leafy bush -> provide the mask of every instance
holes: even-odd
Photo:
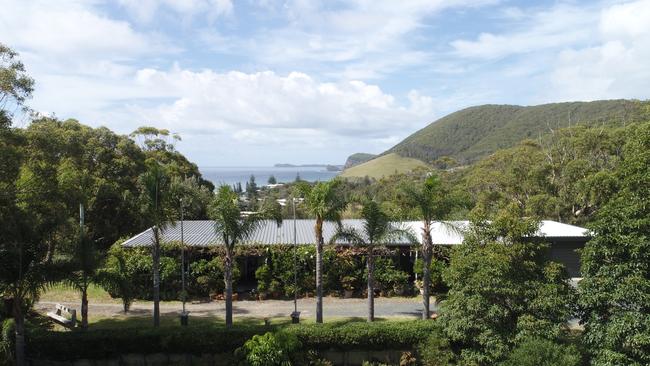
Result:
[[[268,332],[263,335],[255,335],[240,348],[235,352],[244,358],[246,365],[255,366],[277,366],[292,365],[292,356],[301,349],[301,344],[293,333],[279,332],[274,333]]]
[[[525,341],[513,350],[508,358],[503,364],[503,366],[577,366],[581,364],[581,357],[580,353],[576,347],[572,345],[566,345],[547,340],[536,338],[532,338]]]
[[[439,293],[446,293],[448,289],[447,284],[446,284],[442,275],[444,270],[448,267],[448,263],[442,260],[438,260],[434,259],[431,263],[430,268],[430,293],[434,294]],[[422,279],[424,262],[421,258],[418,258],[414,264],[413,270],[415,274],[417,274],[419,279]]]
[[[343,323],[307,324],[287,327],[286,331],[295,334],[302,343],[305,348],[318,350],[335,349],[342,350],[361,349],[365,350],[406,349],[411,349],[436,329],[436,322],[430,321],[404,321],[402,322],[379,322],[367,323],[363,322]]]
[[[409,274],[396,268],[392,259],[388,258],[380,258],[375,259],[375,285],[388,295],[401,295],[410,288],[409,283]],[[364,281],[367,281],[367,269],[364,273]]]
[[[0,332],[0,366],[10,366],[14,364],[13,354],[15,334],[15,324],[13,319],[3,319],[0,324],[1,327]]]
[[[455,355],[451,349],[449,341],[444,334],[439,328],[436,328],[434,332],[427,336],[417,347],[420,363],[424,366],[439,366],[454,365]]]
[[[219,326],[203,326],[177,327],[112,329],[95,330],[91,329],[85,332],[59,332],[40,329],[31,329],[27,335],[26,340],[31,358],[52,360],[81,359],[99,359],[114,358],[122,354],[135,353],[147,354],[164,352],[175,353],[186,353],[199,355],[205,353],[231,353],[242,345],[253,336],[267,332],[270,328],[263,326],[247,326],[239,325],[231,329],[227,329]]]
[[[222,258],[215,257],[210,260],[204,259],[200,259],[190,264],[190,276],[188,276],[188,290],[190,296],[206,296],[214,293],[219,294],[223,293],[225,288],[224,277],[224,266]],[[240,272],[238,266],[233,266],[233,285],[239,280]]]

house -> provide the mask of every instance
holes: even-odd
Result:
[[[551,260],[564,264],[571,278],[580,278],[580,258],[579,251],[590,238],[588,230],[575,226],[548,220],[543,220],[535,237],[544,239],[550,246],[549,256]],[[264,221],[251,237],[240,245],[312,245],[316,242],[314,230],[315,219],[303,219],[295,220],[287,219],[280,225],[271,220]],[[181,242],[181,225],[184,244],[191,248],[207,248],[224,244],[215,233],[213,220],[186,220],[174,222],[163,231],[162,238],[163,243]],[[444,224],[437,222],[432,225],[432,237],[435,245],[455,246],[463,243],[463,232],[469,225],[469,221],[452,221]],[[387,246],[399,250],[407,260],[412,262],[417,252],[417,247],[405,237],[394,241]],[[153,239],[152,229],[149,229],[123,242],[123,247],[137,247],[150,246]],[[249,258],[244,263],[245,269],[242,274],[245,277],[251,277],[259,264],[258,258]],[[325,243],[329,243],[336,231],[336,223],[325,222],[323,228]],[[422,232],[422,223],[418,221],[407,221],[395,224],[409,229],[418,234]],[[343,225],[361,229],[364,221],[356,219],[341,220]],[[335,245],[346,246],[351,244],[339,240]],[[412,270],[412,265],[407,267],[406,270]],[[295,226],[295,243],[294,240],[294,222]]]

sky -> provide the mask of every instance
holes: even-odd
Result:
[[[18,51],[37,87],[28,105],[38,112],[64,119],[73,118],[92,126],[106,126],[124,135],[145,124],[168,129],[182,136],[176,148],[200,166],[268,166],[278,163],[343,163],[348,155],[357,152],[380,153],[427,124],[447,114],[469,106],[489,103],[531,105],[553,102],[623,98],[649,99],[650,89],[650,0],[624,1],[386,0],[317,1],[225,0],[33,0],[0,0],[0,41]]]

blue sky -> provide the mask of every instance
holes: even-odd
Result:
[[[490,103],[531,105],[549,102],[622,98],[648,99],[650,88],[650,0],[628,1],[543,1],[535,2],[487,0],[422,1],[418,0],[291,1],[251,0],[116,0],[72,0],[50,1],[0,0],[0,41],[19,51],[30,73],[38,81],[31,105],[35,110],[95,126],[103,125],[125,134],[142,125],[153,125],[179,133],[184,139],[176,147],[201,166],[267,166],[277,162],[307,163],[311,162],[340,163],[353,152],[381,152],[435,119],[467,106]]]

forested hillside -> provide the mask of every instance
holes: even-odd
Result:
[[[471,163],[500,149],[510,147],[527,138],[536,139],[552,130],[576,125],[627,124],[642,119],[642,103],[631,100],[607,100],[605,101],[557,103],[526,107],[509,105],[486,105],[467,108],[446,116],[426,126],[384,153],[396,153],[402,156],[416,158],[428,163],[445,156],[454,158],[461,164]]]

